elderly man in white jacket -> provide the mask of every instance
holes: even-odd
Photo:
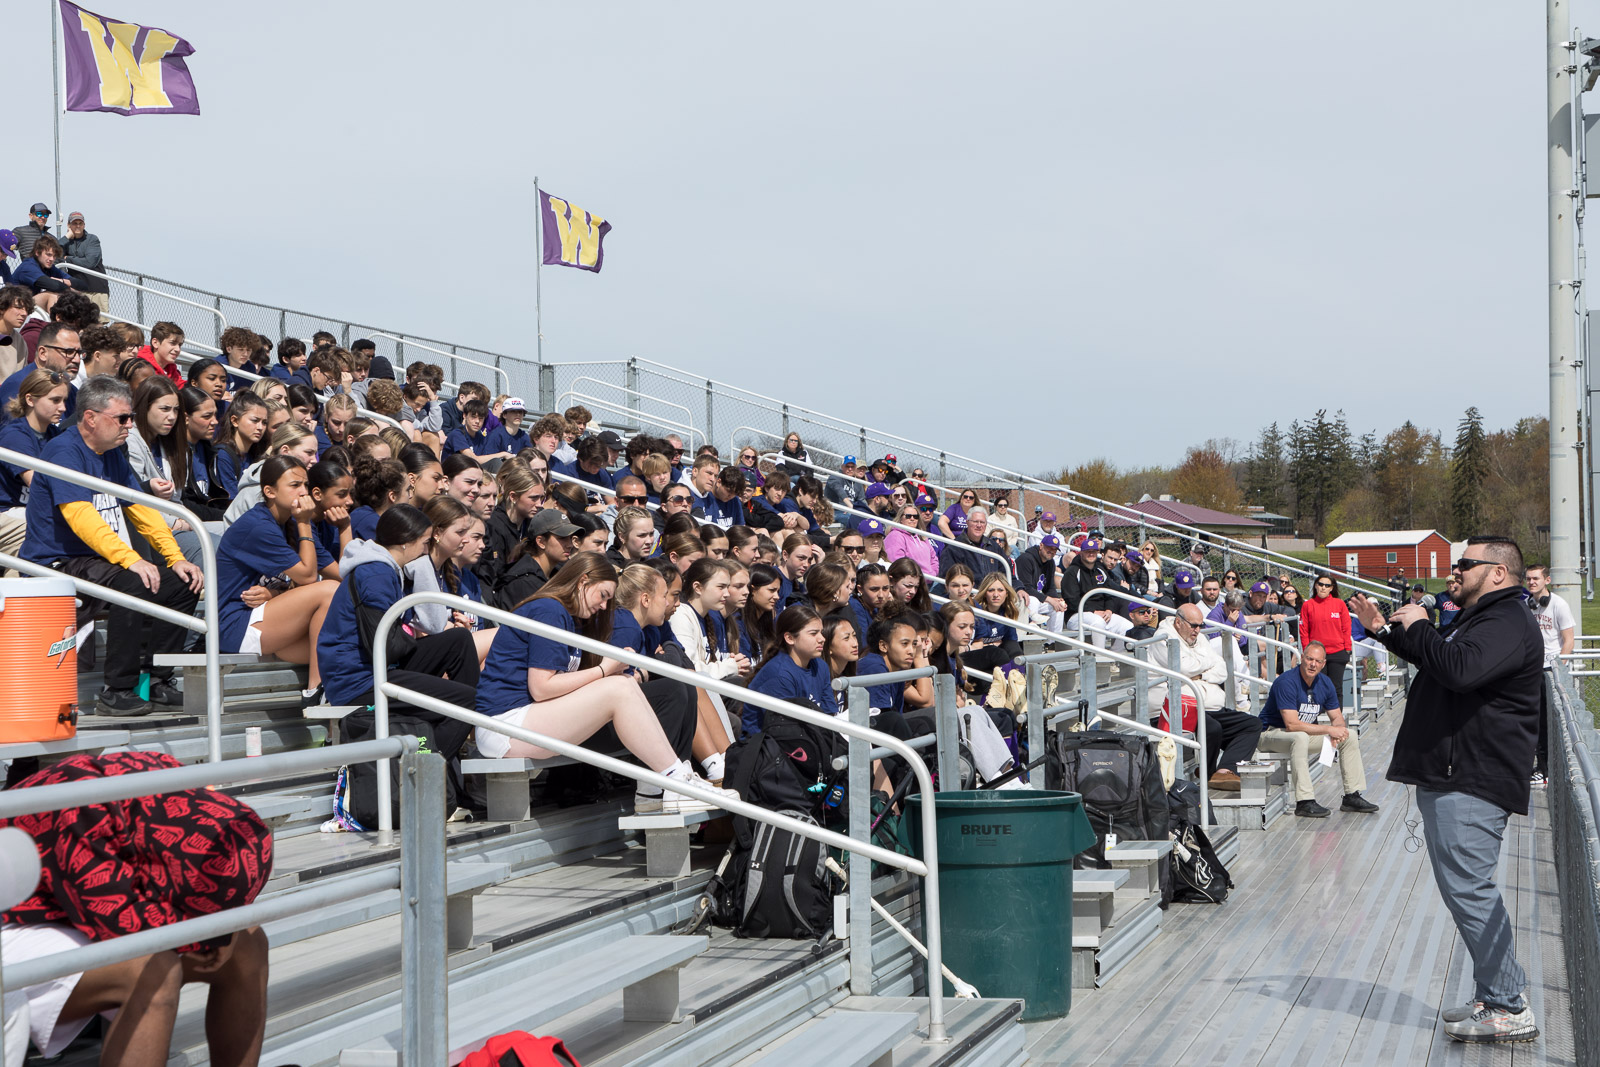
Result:
[[[1240,787],[1237,764],[1253,755],[1262,727],[1258,717],[1225,708],[1226,697],[1222,686],[1227,677],[1227,667],[1211,643],[1203,636],[1204,612],[1198,604],[1185,604],[1178,608],[1178,614],[1164,619],[1157,631],[1159,636],[1178,639],[1179,664],[1170,664],[1170,640],[1150,645],[1152,663],[1179,671],[1197,682],[1204,700],[1206,719],[1206,754],[1211,790],[1236,793]],[[1153,678],[1149,691],[1149,709],[1153,717],[1159,713],[1168,697],[1169,686],[1165,680],[1156,685]],[[1190,696],[1193,690],[1186,686],[1178,686],[1180,696]],[[1189,725],[1186,715],[1182,724]]]

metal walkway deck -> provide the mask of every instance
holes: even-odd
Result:
[[[1232,872],[1238,887],[1223,906],[1174,905],[1164,920],[1161,939],[1102,989],[1076,991],[1068,1019],[1027,1024],[1030,1064],[1119,1065],[1211,1064],[1248,1065],[1550,1065],[1575,1064],[1566,964],[1561,938],[1551,836],[1544,795],[1536,792],[1530,817],[1514,817],[1507,832],[1499,881],[1516,926],[1518,958],[1530,975],[1529,997],[1543,1033],[1538,1041],[1525,1045],[1468,1046],[1447,1038],[1437,1017],[1441,1008],[1466,1002],[1472,988],[1469,958],[1437,893],[1422,845],[1421,824],[1406,788],[1383,780],[1400,715],[1396,712],[1361,737],[1371,798],[1384,809],[1373,817],[1338,812],[1338,774],[1323,775],[1318,799],[1335,810],[1327,821],[1282,817],[1265,833],[1245,833]]]

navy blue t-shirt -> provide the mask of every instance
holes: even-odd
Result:
[[[858,598],[852,596],[849,602],[849,606],[853,614],[857,628],[858,645],[865,649],[867,634],[872,620],[869,612]]]
[[[975,620],[974,640],[991,641],[996,639],[1014,642],[1018,641],[1017,632],[1014,627],[998,623],[978,616]]]
[[[714,491],[701,502],[697,497],[695,502],[701,506],[706,520],[724,529],[737,525],[747,525],[746,514],[742,501],[735,495],[726,501],[718,501]]]
[[[378,522],[381,517],[374,509],[366,505],[362,505],[350,511],[350,523],[353,537],[362,540],[371,540],[375,539]]]
[[[239,457],[229,448],[218,448],[216,458],[216,473],[219,491],[231,498],[238,495],[238,483],[243,471],[250,463],[247,457]]]
[[[867,690],[871,708],[881,711],[885,710],[903,713],[904,707],[904,682],[871,686]],[[877,653],[870,653],[861,657],[857,666],[857,677],[891,673],[884,657]]]
[[[534,703],[528,688],[528,669],[540,669],[561,672],[577,669],[581,656],[576,648],[508,626],[498,628],[478,683],[475,709],[481,714],[493,716]],[[572,616],[558,600],[545,597],[532,600],[513,611],[516,615],[576,633],[576,625]]]
[[[260,579],[285,573],[300,564],[300,557],[284,528],[275,519],[266,503],[262,501],[226,528],[217,549],[217,583],[219,636],[221,651],[239,652],[252,610],[239,598],[245,590],[259,583]]]
[[[394,604],[404,593],[401,572],[392,564],[378,560],[361,564],[342,577],[341,587],[331,600],[318,641],[318,657],[327,700],[331,704],[353,704],[373,691],[372,663],[361,649],[352,589],[360,596],[363,606],[381,613]],[[404,621],[411,622],[415,613],[407,611]]]
[[[326,520],[315,520],[312,524],[313,536],[317,539],[318,549],[318,572],[329,563],[338,561],[342,554],[339,529],[333,523]]]
[[[831,673],[824,657],[817,656],[802,670],[786,652],[777,655],[758,671],[747,687],[752,691],[783,700],[798,699],[809,702],[817,710],[827,714],[837,714],[838,708],[831,686]],[[746,735],[762,730],[766,710],[747,702],[742,719]]]
[[[570,463],[551,463],[551,470],[583,482],[606,495],[615,495],[615,486],[612,472],[603,467],[594,474],[590,474],[583,470],[575,459]]]
[[[41,436],[24,417],[11,420],[0,431],[0,447],[38,458],[41,454],[46,444],[61,432],[59,425],[50,425]],[[28,496],[28,487],[20,478],[24,468],[7,463],[0,463],[0,508],[9,508],[25,506]]]
[[[1312,706],[1324,711],[1339,709],[1340,705],[1337,689],[1332,680],[1320,672],[1311,687],[1307,687],[1299,669],[1295,668],[1282,674],[1272,685],[1267,700],[1259,717],[1265,729],[1284,728],[1281,711],[1285,709],[1302,710],[1302,721],[1307,721],[1304,716],[1311,713]]]
[[[473,445],[478,454],[492,455],[502,452],[508,452],[515,454],[530,446],[530,439],[528,433],[521,430],[512,435],[503,424],[486,434],[481,446]]]
[[[124,502],[117,498],[40,474],[33,479],[26,507],[26,534],[20,555],[30,561],[48,564],[60,558],[92,556],[97,554],[71,530],[60,510],[60,505],[76,502],[90,502],[113,530],[128,541],[128,525],[123,512]],[[142,492],[123,448],[115,448],[97,455],[82,438],[77,426],[62,432],[46,444],[40,454],[41,460]]]
[[[476,435],[469,435],[464,427],[457,427],[447,435],[442,447],[442,458],[447,458],[453,454],[465,451],[470,448],[474,455],[480,455],[487,454],[490,450],[484,448],[485,440],[487,435],[481,431]]]

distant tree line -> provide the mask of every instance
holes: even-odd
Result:
[[[1535,528],[1548,523],[1548,423],[1546,417],[1523,417],[1509,428],[1487,433],[1480,411],[1474,406],[1464,413],[1452,442],[1409,421],[1381,437],[1371,432],[1356,437],[1342,412],[1320,411],[1283,429],[1274,421],[1248,447],[1233,439],[1214,439],[1190,448],[1179,465],[1122,470],[1104,457],[1042,475],[1084,493],[1120,503],[1169,494],[1187,503],[1231,512],[1251,505],[1295,518],[1300,535],[1323,543],[1345,531],[1376,529],[1436,529],[1455,540],[1486,531],[1509,534],[1531,549],[1542,542]]]

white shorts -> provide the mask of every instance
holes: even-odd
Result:
[[[249,617],[245,631],[240,643],[239,654],[245,654],[258,655],[262,654],[261,637],[261,630],[255,625],[264,619],[265,609],[265,603],[253,608]]]
[[[88,1024],[92,1016],[74,1020],[60,1020],[60,1015],[82,974],[75,973],[4,994],[4,1067],[20,1067],[25,1057],[29,1037],[45,1058],[57,1057]],[[0,954],[9,965],[66,951],[92,943],[89,938],[74,927],[58,924],[6,925],[0,928]]]
[[[483,727],[476,727],[475,732],[475,740],[480,753],[485,758],[495,759],[504,758],[509,750],[512,739],[506,735]],[[498,721],[504,722],[511,726],[521,726],[524,715],[533,705],[526,705],[493,717]]]

